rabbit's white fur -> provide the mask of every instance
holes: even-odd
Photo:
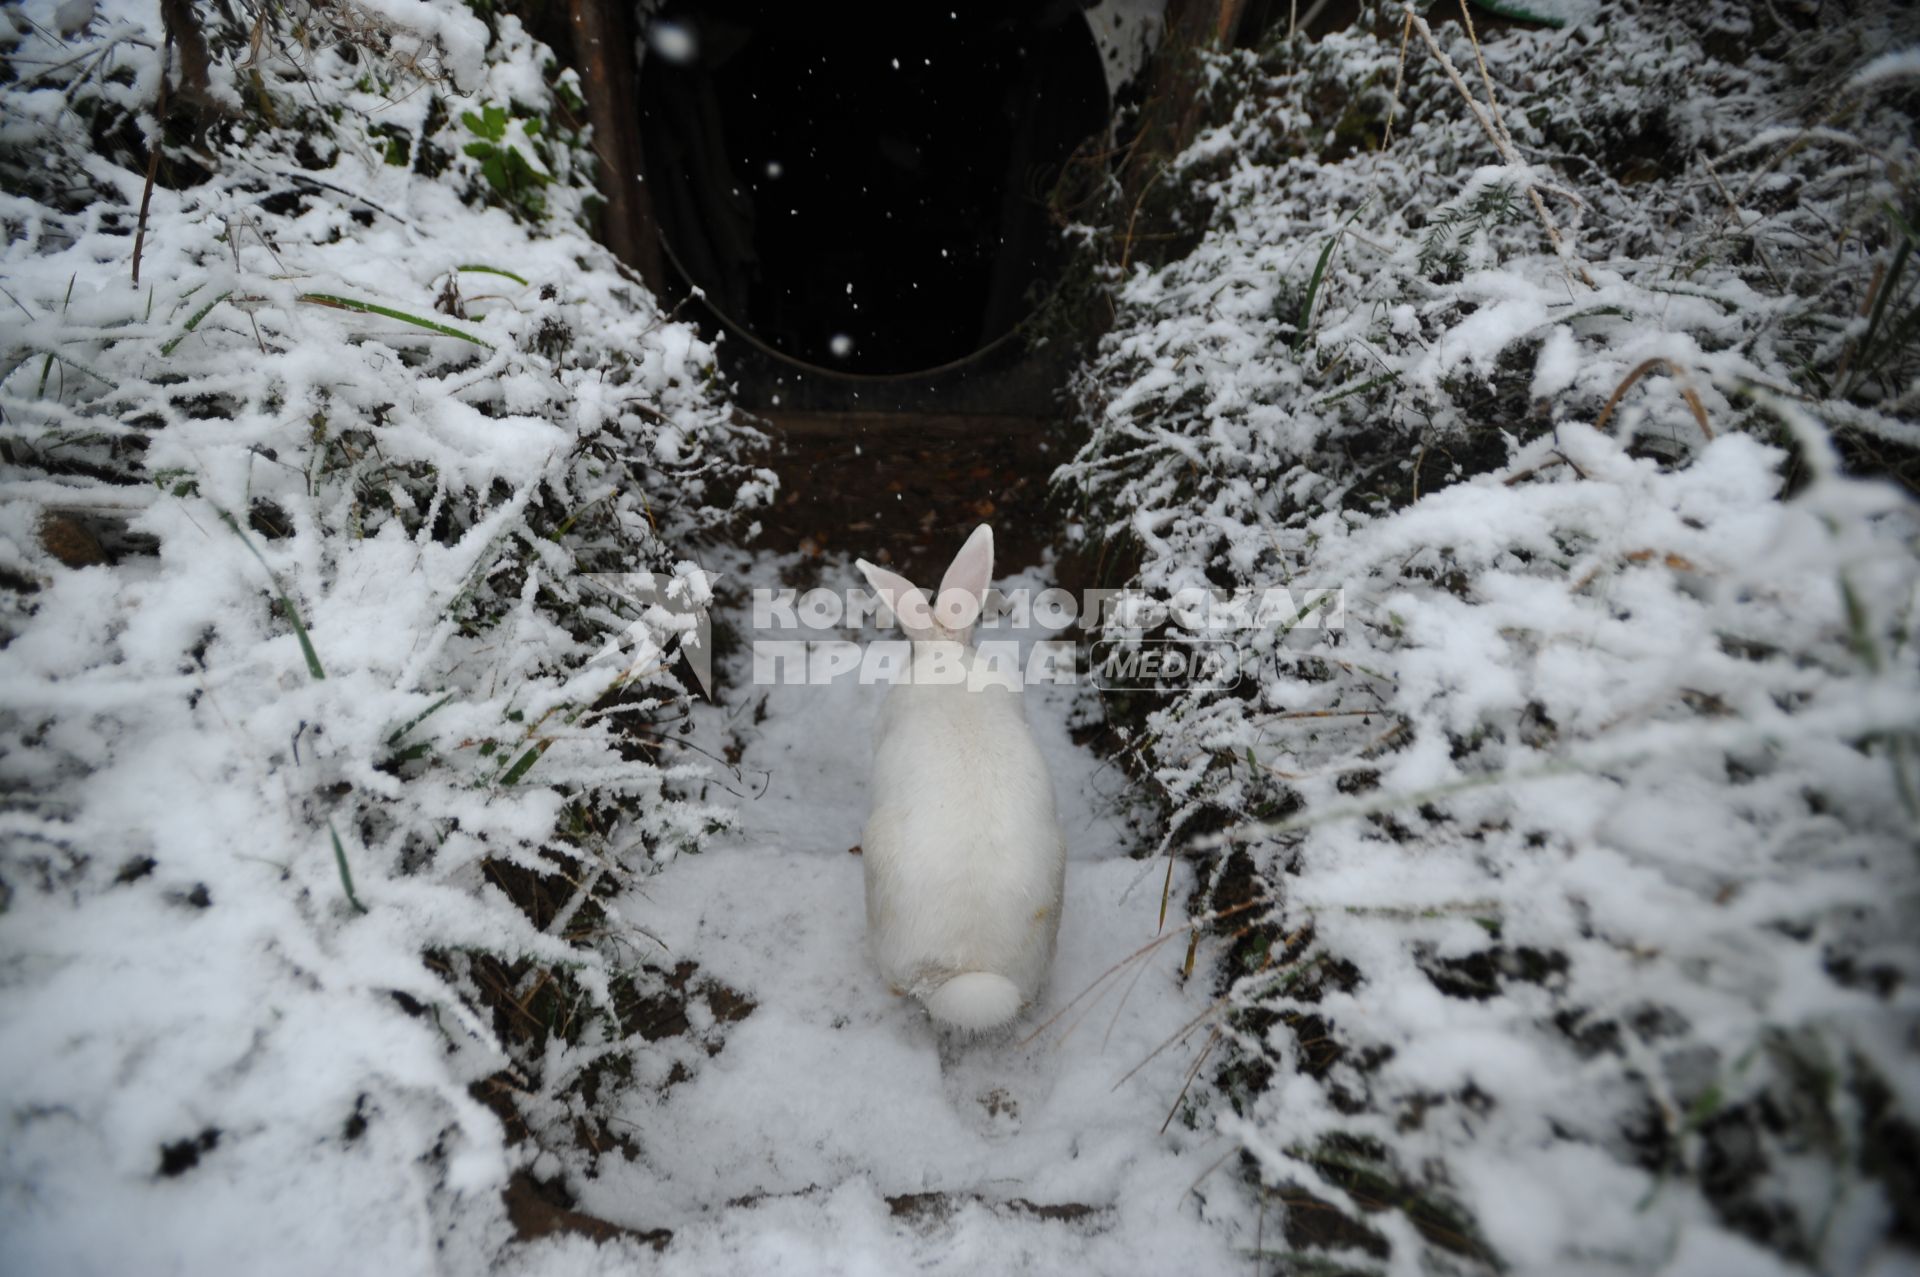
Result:
[[[874,961],[892,988],[919,997],[936,1020],[963,1030],[982,1031],[1008,1023],[1038,997],[1054,952],[1063,890],[1065,850],[1045,762],[1028,729],[1019,684],[982,667],[968,640],[992,571],[992,532],[983,524],[950,566],[934,608],[902,577],[862,561],[857,565],[914,641],[910,676],[889,691],[876,730],[873,806],[863,842],[869,938]]]

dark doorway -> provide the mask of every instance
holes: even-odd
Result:
[[[722,317],[787,357],[847,373],[886,374],[930,369],[963,358],[1006,334],[1028,313],[1060,249],[1045,207],[1047,194],[1074,146],[1103,127],[1108,109],[1100,57],[1075,0],[822,5],[671,0],[648,18],[638,97],[646,179],[664,239],[678,268]]]

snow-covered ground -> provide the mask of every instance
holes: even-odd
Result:
[[[754,686],[744,649],[722,668],[721,703],[700,714],[699,745],[720,753],[730,740],[744,746],[726,784],[744,795],[739,829],[618,900],[619,910],[660,938],[665,964],[687,963],[755,1003],[749,1014],[713,1032],[717,1053],[683,1049],[674,1056],[692,1075],[662,1088],[627,1091],[616,1120],[639,1144],[637,1160],[602,1159],[600,1176],[579,1186],[580,1209],[639,1230],[671,1228],[663,1272],[1210,1272],[1232,1265],[1234,1239],[1254,1226],[1220,1159],[1235,1147],[1224,1136],[1166,1122],[1203,1033],[1162,1052],[1212,1001],[1201,980],[1182,980],[1185,874],[1178,880],[1169,941],[1136,957],[1159,934],[1160,868],[1128,857],[1141,835],[1126,823],[1129,787],[1068,735],[1070,718],[1087,714],[1087,688],[1047,686],[1029,692],[1029,714],[1058,791],[1071,860],[1058,956],[1046,1005],[1009,1034],[970,1043],[944,1042],[916,1003],[890,994],[866,957],[859,844],[866,813],[872,718],[885,688],[852,683]],[[728,567],[729,580],[773,585],[792,576],[765,556]],[[572,1245],[585,1272],[623,1271],[630,1258]],[[848,561],[813,564],[821,584],[846,588],[858,580]],[[525,1272],[547,1272],[544,1246],[520,1256]]]

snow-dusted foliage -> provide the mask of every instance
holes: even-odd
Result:
[[[1085,234],[1108,259],[1117,320],[1077,384],[1089,442],[1059,476],[1097,532],[1135,553],[1144,587],[1343,587],[1344,629],[1270,628],[1247,643],[1256,660],[1233,691],[1164,689],[1138,710],[1131,751],[1166,797],[1168,853],[1204,857],[1223,947],[1214,1091],[1188,1114],[1240,1136],[1270,1203],[1274,1247],[1343,1271],[1865,1271],[1912,1262],[1920,1215],[1911,1169],[1920,1114],[1920,952],[1911,923],[1920,904],[1920,519],[1908,494],[1859,467],[1911,474],[1920,425],[1913,60],[1915,21],[1906,8],[1823,6],[1817,22],[1781,30],[1776,6],[1609,6],[1594,26],[1467,37],[1454,7],[1371,6],[1351,31],[1209,60],[1209,121],[1149,191]],[[1159,201],[1187,250],[1155,265],[1133,215]]]
[[[17,1271],[237,1271],[414,1272],[488,1253],[507,1235],[500,1187],[547,1139],[593,1139],[579,1093],[617,1083],[632,1038],[645,921],[602,906],[616,882],[693,847],[728,814],[676,796],[691,760],[666,739],[686,696],[663,656],[668,627],[595,662],[617,608],[582,573],[656,570],[705,588],[681,555],[694,539],[767,496],[696,335],[666,317],[582,228],[592,187],[574,83],[509,15],[484,20],[457,0],[338,0],[310,5],[178,6],[171,39],[151,3],[34,1],[0,12],[0,286],[0,495],[0,823],[0,1093],[0,1235]]]

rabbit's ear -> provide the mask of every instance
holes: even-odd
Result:
[[[972,628],[983,611],[986,591],[992,578],[993,558],[993,542],[991,526],[983,524],[975,530],[953,560],[943,578],[934,609],[934,622],[962,643],[970,642]]]
[[[925,595],[901,575],[858,559],[856,565],[880,600],[895,616],[902,630],[909,639],[929,639],[934,637],[934,622]]]

